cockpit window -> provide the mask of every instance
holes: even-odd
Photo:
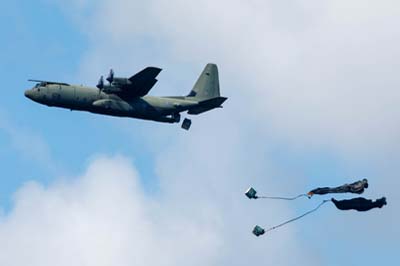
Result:
[[[39,82],[41,83],[37,83],[35,86],[35,88],[44,87],[48,84],[45,82]]]
[[[42,82],[38,83],[33,87],[39,90],[40,87],[46,87],[47,85],[47,83],[45,82]]]

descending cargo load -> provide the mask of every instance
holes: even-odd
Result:
[[[313,209],[306,212],[298,216],[275,226],[265,229],[258,225],[255,226],[252,232],[257,237],[290,223],[300,219],[316,211],[326,203],[328,202],[332,202],[338,210],[354,210],[362,212],[371,210],[375,208],[381,208],[387,204],[385,196],[374,201],[366,198],[359,197],[357,198],[342,200],[337,200],[333,198],[324,200],[317,206]],[[331,193],[351,193],[362,194],[366,188],[368,188],[368,179],[362,179],[362,180],[349,184],[345,184],[338,187],[327,187],[317,188],[312,190],[306,194],[301,194],[295,197],[282,197],[260,196],[257,195],[257,191],[251,186],[245,193],[246,197],[250,199],[261,199],[294,200],[301,197],[308,197],[310,200],[313,195],[323,195]]]

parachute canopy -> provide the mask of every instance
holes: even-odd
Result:
[[[356,182],[349,184],[345,184],[341,186],[335,187],[323,187],[314,189],[306,194],[310,197],[314,195],[314,194],[323,195],[331,193],[351,193],[362,194],[367,187],[368,189],[368,181],[367,179],[363,179]]]
[[[374,201],[369,199],[361,198],[363,197],[359,197],[357,198],[350,199],[344,200],[337,200],[333,198],[331,200],[339,210],[351,210],[364,211],[368,211],[374,208],[381,208],[385,205],[387,205],[386,199],[387,198],[383,197]]]

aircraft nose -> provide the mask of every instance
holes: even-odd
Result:
[[[32,99],[32,94],[31,90],[26,90],[24,93],[25,97],[30,98],[28,99]]]

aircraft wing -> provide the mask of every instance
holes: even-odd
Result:
[[[31,82],[35,82],[45,84],[49,84],[64,85],[69,86],[69,84],[61,82],[48,81],[42,80],[30,79],[27,81]]]
[[[122,88],[123,92],[123,94],[122,92],[124,98],[130,98],[141,97],[147,94],[156,83],[158,81],[156,78],[161,71],[161,69],[160,68],[152,67],[148,67],[129,78],[129,84],[128,84]]]

